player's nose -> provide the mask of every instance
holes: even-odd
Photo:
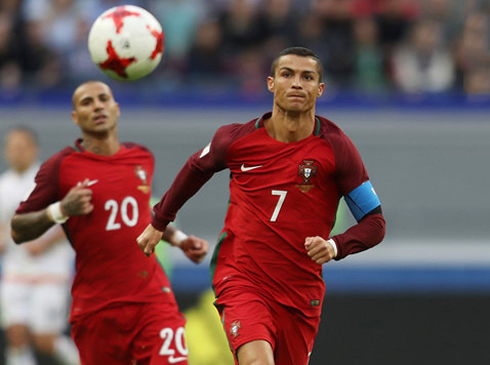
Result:
[[[293,82],[292,86],[295,88],[302,88],[301,79],[299,75],[293,78]]]

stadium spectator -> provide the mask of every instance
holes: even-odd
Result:
[[[211,86],[219,84],[221,76],[226,73],[227,62],[221,49],[223,37],[221,29],[217,21],[213,20],[208,21],[203,21],[199,24],[187,59],[186,72],[188,82]]]
[[[490,77],[490,62],[489,35],[488,31],[489,27],[489,17],[479,13],[472,13],[466,19],[458,56],[459,56],[460,64],[463,70],[464,84],[464,89],[467,93],[474,94],[490,93],[488,78]]]
[[[189,84],[189,74],[196,70],[200,75],[193,80],[192,85],[197,92],[207,91],[209,84],[204,72],[209,68],[213,73],[219,68],[219,88],[234,91],[237,82],[241,82],[238,66],[243,63],[256,70],[266,68],[276,51],[287,46],[302,45],[314,50],[324,63],[327,88],[341,90],[355,90],[368,91],[362,83],[357,83],[360,59],[373,65],[378,63],[380,57],[383,61],[383,78],[391,81],[394,77],[391,61],[394,50],[402,47],[418,20],[426,19],[438,22],[440,26],[442,52],[450,52],[457,69],[455,87],[463,88],[463,75],[472,71],[472,66],[467,71],[467,57],[460,58],[465,41],[461,40],[465,18],[478,15],[488,18],[488,0],[476,0],[468,2],[453,0],[312,0],[308,1],[292,0],[206,0],[173,0],[162,2],[151,0],[130,1],[153,12],[162,23],[166,36],[166,49],[161,66],[156,70],[154,76],[140,81],[139,85],[170,92],[187,88]],[[89,27],[99,14],[111,7],[129,3],[121,0],[26,0],[2,2],[1,8],[12,24],[14,39],[11,43],[15,52],[14,61],[5,60],[5,40],[0,45],[0,71],[4,76],[1,81],[5,89],[19,90],[27,85],[34,90],[67,85],[75,86],[81,78],[97,75],[91,67],[86,45]],[[375,50],[364,45],[360,51],[355,27],[369,27],[367,19],[376,21],[378,44]],[[199,54],[199,44],[216,43],[216,34],[207,26],[216,20],[220,28],[217,68],[210,67],[210,54]],[[240,92],[261,93],[263,89],[246,85],[237,88]],[[207,42],[205,34],[198,34],[202,23],[206,24],[204,31],[211,39]],[[193,59],[197,52],[205,64],[201,66],[198,59]],[[9,28],[6,21],[0,32]],[[251,63],[250,55],[258,58]],[[392,84],[385,83],[387,92]]]
[[[410,32],[408,41],[394,50],[392,59],[393,75],[395,86],[400,90],[407,93],[440,92],[449,91],[453,86],[455,79],[455,68],[453,59],[451,53],[446,49],[442,47],[442,41],[441,28],[438,22],[431,20],[421,20],[414,25]]]
[[[268,0],[259,5],[257,16],[257,20],[260,36],[262,40],[262,51],[265,65],[269,65],[277,53],[283,49],[294,45],[297,37],[297,24],[298,12],[294,9],[292,0]]]
[[[311,11],[319,16],[322,24],[322,45],[324,58],[321,58],[329,83],[338,89],[347,89],[351,87],[354,79],[355,66],[354,25],[350,12],[348,0],[312,0],[312,7]],[[319,57],[323,57],[320,53]]]
[[[21,84],[21,69],[15,57],[15,53],[14,49],[15,45],[14,24],[11,14],[3,10],[0,14],[0,86],[1,90],[9,92],[17,90]]]
[[[153,9],[153,13],[161,22],[165,35],[165,51],[163,56],[165,60],[166,75],[176,72],[183,76],[186,69],[186,61],[190,58],[190,54],[194,36],[204,15],[204,9],[201,0],[168,0],[166,1],[158,1],[151,5],[150,9]]]
[[[363,17],[355,20],[354,27],[355,53],[355,87],[361,91],[369,92],[370,91],[383,91],[386,87],[386,81],[385,62],[379,40],[378,29],[377,24],[373,18],[369,17]]]
[[[255,47],[262,42],[260,31],[258,26],[257,7],[254,3],[249,0],[230,0],[229,4],[224,7],[217,17],[223,36],[223,51],[227,57],[233,59],[242,51],[250,47]]]

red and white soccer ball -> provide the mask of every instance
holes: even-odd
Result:
[[[133,81],[141,78],[149,74],[157,67],[161,60],[164,48],[164,35],[161,24],[151,13],[141,7],[130,5],[124,5],[111,8],[100,15],[90,29],[88,40],[88,48],[93,62],[106,74],[112,78],[124,81]]]

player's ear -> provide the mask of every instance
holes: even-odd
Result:
[[[274,92],[274,78],[272,76],[268,76],[267,81],[267,85],[268,89],[270,92]]]
[[[79,125],[77,112],[76,111],[72,111],[71,116],[73,121],[75,125]]]
[[[325,84],[323,83],[319,83],[318,89],[318,93],[317,97],[319,97],[323,94],[325,86]]]

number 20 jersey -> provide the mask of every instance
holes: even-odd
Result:
[[[76,273],[72,289],[72,303],[71,318],[84,315],[109,305],[132,302],[168,302],[171,307],[176,309],[176,304],[167,278],[155,256],[146,257],[136,243],[137,236],[144,230],[151,220],[150,196],[154,165],[153,154],[145,147],[125,142],[114,156],[101,156],[85,151],[81,145],[81,141],[77,141],[75,147],[68,147],[53,156],[44,163],[36,177],[36,185],[29,198],[20,205],[16,213],[25,213],[40,210],[57,201],[63,199],[70,189],[88,179],[88,188],[93,191],[92,198],[94,209],[89,215],[72,217],[62,226],[76,252]]]

